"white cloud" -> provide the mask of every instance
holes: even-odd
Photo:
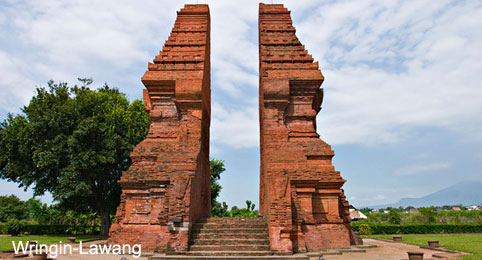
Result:
[[[231,97],[238,99],[243,98],[247,98],[250,93],[246,90],[246,86],[253,89],[256,91],[249,91],[252,93],[256,93],[258,88],[258,75],[253,73],[248,72],[235,63],[231,61],[223,60],[218,60],[215,69],[216,76],[214,80],[212,85],[213,91],[220,89]]]
[[[475,0],[404,1],[394,0],[382,1],[368,0],[310,1],[286,0],[284,5],[292,11],[293,22],[301,41],[320,64],[326,79],[323,109],[318,118],[319,132],[328,143],[375,145],[408,141],[422,128],[439,128],[455,132],[469,143],[482,140],[482,120],[479,114],[482,109],[482,73],[482,19],[482,2]],[[74,84],[77,77],[93,77],[97,83],[107,82],[129,94],[131,98],[140,98],[143,89],[140,79],[150,61],[157,55],[168,36],[177,13],[184,3],[177,1],[144,0],[138,1],[91,0],[62,2],[53,0],[34,1],[20,0],[8,0],[0,5],[0,111],[15,112],[32,97],[36,85],[45,84],[48,79],[63,80]],[[244,2],[207,0],[211,10],[212,123],[211,128],[212,152],[229,153],[238,148],[259,146],[258,97],[258,1],[250,0]],[[369,189],[362,189],[351,199],[367,206],[376,198],[375,204],[385,203],[408,194],[416,194],[421,189],[405,188],[382,181]],[[409,166],[397,170],[400,175],[427,173],[452,167],[443,163],[428,163]]]
[[[5,15],[2,13],[0,13],[0,24],[1,26],[4,22],[5,24],[6,19]]]
[[[29,78],[29,74],[28,70],[24,65],[23,61],[0,50],[0,86],[9,86],[1,89],[0,110],[15,112],[19,112],[19,101],[22,104],[26,103],[31,95],[33,95],[33,91],[30,92],[31,88],[30,87],[35,85],[35,82]]]
[[[0,78],[13,78],[22,79],[15,85],[4,80],[0,81],[0,95],[12,97],[8,102],[1,100],[0,109],[7,111],[14,111],[25,103],[33,95],[36,85],[44,85],[50,79],[65,81],[75,84],[77,77],[92,77],[100,84],[107,82],[136,97],[140,97],[142,86],[140,79],[147,66],[147,62],[152,60],[159,51],[173,24],[176,13],[174,11],[159,15],[159,6],[172,10],[179,9],[183,4],[171,1],[161,4],[157,1],[145,1],[141,4],[130,1],[71,1],[67,2],[51,1],[11,1],[11,2],[2,6],[2,13],[9,22],[0,25],[1,39],[0,50],[17,61],[0,68]]]
[[[406,141],[417,127],[437,127],[451,130],[472,140],[482,137],[482,120],[478,114],[482,109],[482,90],[479,86],[482,79],[482,40],[481,25],[482,7],[479,1],[367,1],[315,1],[305,2],[289,0],[284,4],[291,10],[298,36],[318,61],[326,78],[323,109],[318,118],[319,132],[328,143],[337,144],[355,143],[374,144]],[[181,2],[146,0],[141,2],[88,0],[71,2],[45,1],[15,1],[3,7],[0,24],[0,31],[6,35],[0,43],[1,58],[0,73],[0,95],[10,97],[1,101],[0,110],[11,111],[21,106],[32,96],[35,85],[44,84],[49,79],[72,81],[79,76],[91,76],[99,82],[106,81],[139,98],[141,91],[140,79],[148,62],[158,53],[171,30],[177,10],[183,6]],[[258,63],[257,23],[258,1],[245,1],[242,6],[232,1],[205,1],[210,4],[212,29],[211,51],[213,101],[219,104],[213,108],[213,142],[238,147],[255,146],[259,144],[257,113]]]
[[[183,3],[172,1],[160,1],[152,0],[139,2],[125,1],[99,1],[89,0],[68,2],[48,1],[17,1],[5,6],[1,16],[6,15],[11,22],[0,29],[8,33],[0,44],[1,57],[0,74],[0,95],[10,97],[1,101],[0,109],[4,111],[13,111],[27,102],[33,94],[36,85],[44,84],[49,79],[61,80],[75,83],[77,77],[92,77],[100,84],[105,81],[136,97],[140,96],[142,85],[140,79],[149,62],[157,55],[173,26],[177,11],[182,7]],[[238,3],[225,1],[210,3],[211,15],[211,62],[213,98],[218,98],[224,105],[231,104],[235,106],[217,110],[221,105],[213,107],[213,126],[219,126],[219,130],[213,129],[213,143],[245,147],[259,145],[258,139],[257,102],[258,82],[257,1],[240,9]],[[225,116],[226,110],[229,116]]]
[[[22,15],[11,15],[17,28],[20,41],[29,43],[38,48],[43,57],[55,64],[62,65],[92,66],[92,60],[109,62],[110,65],[122,68],[129,66],[136,60],[145,61],[152,58],[146,51],[146,47],[153,44],[158,45],[159,34],[152,34],[154,27],[170,26],[172,22],[165,18],[172,18],[174,14],[169,14],[165,17],[157,16],[153,11],[156,6],[154,1],[147,1],[142,4],[126,1],[117,4],[107,1],[73,1],[69,2],[47,1],[28,2],[22,2],[24,9],[20,11],[15,8],[15,13]],[[168,8],[173,8],[176,4],[168,4]]]
[[[382,200],[388,198],[386,196],[379,194],[377,195],[376,195],[374,199],[377,200]]]
[[[324,109],[318,118],[321,133],[328,142],[337,144],[348,143],[373,144],[406,140],[413,128],[420,127],[438,127],[457,132],[461,135],[471,134],[471,138],[481,138],[482,128],[482,120],[478,114],[482,109],[482,91],[480,87],[482,64],[482,52],[478,46],[482,46],[481,20],[475,18],[482,16],[482,7],[480,3],[472,1],[439,1],[435,4],[431,1],[400,2],[396,1],[381,2],[377,1],[338,1],[321,5],[313,15],[301,22],[298,31],[302,42],[307,44],[307,49],[319,59],[323,72],[326,77],[324,85],[326,95]],[[322,27],[323,33],[311,33]]]
[[[259,145],[259,132],[258,109],[255,107],[241,109],[237,109],[233,107],[224,107],[217,103],[213,103],[213,111],[216,111],[216,114],[212,114],[211,129],[211,133],[214,144],[224,144],[235,148],[252,147]]]
[[[443,163],[436,163],[422,164],[412,165],[397,169],[395,172],[395,174],[403,176],[406,175],[411,175],[423,173],[432,173],[441,170],[450,168],[452,165],[452,163],[445,162]]]

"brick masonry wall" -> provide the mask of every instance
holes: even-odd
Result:
[[[116,219],[110,230],[109,242],[120,244],[142,244],[143,251],[165,251],[175,253],[187,252],[191,225],[199,219],[210,216],[209,132],[210,120],[210,18],[208,5],[186,5],[178,13],[173,29],[161,52],[148,66],[148,70],[141,79],[145,87],[143,97],[146,109],[149,113],[151,123],[147,138],[136,146],[131,155],[132,165],[123,175],[120,181],[122,188],[121,203],[117,210]]]
[[[324,79],[319,67],[295,35],[296,30],[293,26],[289,11],[280,4],[260,4],[259,11],[260,93],[260,132],[261,136],[260,199],[260,212],[269,220],[270,239],[271,249],[279,254],[290,254],[294,251],[300,252],[321,250],[331,248],[348,248],[353,239],[354,235],[350,228],[349,205],[341,188],[345,181],[331,163],[334,153],[330,146],[320,139],[316,131],[316,116],[321,109],[323,91],[320,87]]]

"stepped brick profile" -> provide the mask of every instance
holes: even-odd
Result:
[[[320,139],[316,131],[316,116],[321,109],[323,91],[320,87],[324,79],[318,65],[296,37],[289,11],[280,4],[265,5],[261,3],[259,7],[259,23],[260,87],[259,91],[261,164],[260,171],[260,212],[268,221],[269,229],[270,249],[278,254],[291,254],[295,252],[318,251],[331,248],[349,248],[351,243],[355,243],[355,236],[350,226],[349,205],[341,188],[345,181],[332,164],[333,151],[329,145]]]
[[[210,177],[209,162],[210,96],[210,17],[208,5],[186,5],[178,12],[174,27],[160,54],[148,66],[148,70],[141,79],[145,87],[143,97],[146,109],[149,113],[151,123],[147,138],[136,146],[131,154],[132,166],[122,175],[120,182],[122,189],[121,202],[117,210],[116,219],[110,230],[109,242],[117,244],[141,244],[144,252],[156,250],[177,253],[188,252],[190,228],[198,219],[210,217]]]

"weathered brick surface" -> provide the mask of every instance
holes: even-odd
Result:
[[[131,155],[132,165],[122,176],[120,181],[122,188],[121,203],[117,210],[116,220],[110,230],[109,242],[123,244],[142,244],[144,251],[161,250],[179,253],[188,251],[189,236],[191,225],[199,219],[210,216],[209,136],[210,112],[210,18],[208,5],[186,5],[179,12],[173,29],[161,52],[148,66],[148,70],[141,79],[145,86],[143,98],[151,121],[148,137],[136,146]]]
[[[320,110],[323,97],[323,92],[320,86],[324,79],[318,65],[307,52],[296,36],[289,11],[280,4],[265,5],[260,3],[259,16],[260,80],[260,118],[261,148],[260,191],[260,212],[268,218],[269,224],[271,250],[281,254],[285,253],[314,251],[331,248],[348,248],[353,235],[349,225],[348,203],[341,188],[345,181],[332,164],[333,151],[329,145],[320,139],[316,131],[316,116]]]

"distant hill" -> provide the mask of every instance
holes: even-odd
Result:
[[[482,205],[482,182],[464,181],[449,187],[425,196],[418,198],[404,198],[400,199],[397,203],[382,205],[374,206],[369,206],[372,208],[400,207],[400,206],[405,207],[409,206],[418,207],[438,206],[451,205],[456,205],[460,204],[468,206],[471,205]]]

